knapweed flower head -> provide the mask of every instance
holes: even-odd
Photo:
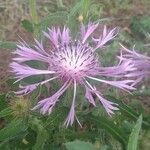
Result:
[[[137,79],[135,83],[133,84],[135,84],[140,81],[144,78],[146,78],[150,77],[150,57],[144,55],[137,52],[138,51],[133,48],[133,50],[128,49],[122,45],[121,46],[121,54],[119,58],[121,59],[119,60],[131,60],[132,62],[132,63],[136,69],[136,71],[135,71],[130,74],[128,74],[128,77],[135,76],[133,77],[137,77]]]
[[[135,82],[133,80],[122,78],[131,72],[135,70],[131,60],[126,59],[121,60],[116,66],[108,67],[103,67],[98,57],[97,52],[98,51],[105,48],[106,44],[111,40],[117,35],[117,29],[108,30],[105,25],[101,35],[97,37],[92,34],[98,29],[98,24],[88,24],[87,26],[81,25],[80,31],[75,39],[72,38],[70,34],[69,28],[64,27],[62,31],[59,27],[57,28],[54,27],[48,30],[48,32],[44,32],[45,37],[47,38],[50,45],[50,49],[45,49],[44,45],[36,40],[35,39],[36,45],[33,46],[35,47],[31,47],[24,42],[19,44],[15,52],[16,56],[11,64],[12,71],[16,74],[17,82],[31,76],[41,75],[45,75],[45,80],[32,84],[20,85],[20,91],[16,92],[18,94],[27,94],[35,90],[38,85],[43,85],[53,80],[54,81],[58,80],[61,82],[60,89],[51,96],[39,101],[35,107],[31,110],[39,110],[43,114],[50,114],[56,103],[60,102],[60,97],[65,91],[70,92],[70,87],[73,88],[72,101],[69,113],[66,119],[64,124],[67,126],[72,125],[75,119],[80,123],[77,117],[75,112],[77,87],[82,86],[85,90],[85,97],[94,107],[97,104],[95,98],[92,96],[95,95],[100,103],[106,111],[110,116],[118,109],[116,104],[104,98],[103,94],[99,91],[92,81],[96,81],[98,83],[104,83],[126,91],[132,90],[136,89],[131,85]],[[46,68],[47,69],[39,68],[39,69],[31,67],[27,61],[34,61],[32,60],[44,63]],[[111,79],[115,78],[115,80]]]
[[[17,117],[23,117],[27,115],[28,115],[30,108],[30,104],[31,104],[29,100],[30,99],[26,99],[22,96],[17,96],[19,97],[16,97],[12,100],[10,102],[10,107],[12,111],[14,116]]]

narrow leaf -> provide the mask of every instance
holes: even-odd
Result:
[[[4,42],[0,41],[0,48],[5,49],[16,49],[17,46],[16,43],[12,42]]]
[[[67,18],[68,14],[68,12],[64,11],[58,11],[58,12],[50,14],[49,14],[43,19],[42,19],[37,28],[38,28],[38,30],[37,37],[39,38],[43,38],[43,33],[41,32],[47,30],[47,28],[52,26],[53,25],[58,25],[62,24],[61,25],[66,23]]]
[[[97,148],[92,144],[91,143],[78,140],[76,140],[72,142],[65,143],[65,145],[67,149],[68,150],[97,150],[99,149],[95,149]]]
[[[6,108],[1,111],[0,112],[0,118],[7,116],[12,114],[12,110],[8,107],[9,108]]]
[[[133,120],[137,120],[139,115],[141,115],[135,111],[129,106],[125,104],[125,103],[120,100],[116,99],[116,98],[111,96],[107,96],[109,100],[112,100],[110,101],[114,102],[118,104],[119,111],[124,115],[128,117]],[[143,117],[143,123],[142,121],[143,127],[147,129],[148,128],[150,128],[150,121],[149,117],[147,118],[148,117]]]
[[[104,129],[109,133],[115,138],[122,143],[123,147],[124,145],[124,148],[127,142],[127,137],[123,130],[124,129],[119,128],[118,126],[114,124],[115,123],[109,120],[104,117],[100,116],[96,117],[98,116],[94,116],[90,114],[86,115],[88,116],[84,116],[84,119],[86,119],[86,121],[96,125],[98,128],[102,128]]]
[[[0,94],[0,111],[1,111],[5,108],[7,107],[7,103],[5,98],[6,96],[6,94]]]
[[[139,118],[136,123],[136,124],[132,130],[131,134],[130,134],[128,143],[127,150],[137,150],[138,143],[138,139],[141,127],[142,123],[142,116],[141,114]]]
[[[42,150],[44,146],[46,141],[47,141],[48,137],[48,134],[41,121],[42,120],[40,120],[36,118],[32,118],[32,120],[30,120],[30,124],[32,129],[33,130],[37,133],[36,142],[34,146],[33,145],[33,150]]]

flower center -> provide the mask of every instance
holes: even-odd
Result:
[[[98,60],[94,53],[92,52],[91,47],[88,47],[84,45],[78,44],[69,44],[71,45],[64,46],[61,48],[52,52],[52,67],[62,78],[66,78],[66,79],[70,78],[78,80],[80,80],[87,75],[95,74],[99,65],[98,62]]]

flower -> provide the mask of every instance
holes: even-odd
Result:
[[[127,48],[120,44],[121,46],[121,56],[118,58],[122,61],[123,59],[124,61],[127,60],[131,60],[133,65],[134,65],[134,69],[135,67],[136,69],[137,70],[127,75],[127,77],[137,77],[137,79],[135,83],[134,84],[138,83],[139,82],[145,77],[149,77],[150,75],[150,57],[146,56],[143,55],[134,50],[135,49],[131,50],[127,49]]]
[[[16,74],[17,82],[31,76],[42,75],[46,75],[46,79],[37,83],[24,85],[20,85],[21,90],[15,93],[20,94],[28,94],[37,88],[38,85],[43,85],[53,80],[57,80],[61,81],[62,85],[60,89],[56,93],[49,97],[39,101],[38,104],[31,110],[35,110],[39,109],[42,114],[51,113],[53,108],[58,101],[60,101],[60,96],[67,90],[69,91],[70,86],[73,90],[73,98],[71,106],[70,111],[66,119],[64,124],[68,127],[68,125],[72,125],[75,119],[80,123],[75,113],[77,87],[82,86],[85,90],[85,96],[88,101],[94,106],[96,106],[96,101],[93,95],[97,97],[99,102],[100,102],[110,117],[114,112],[114,110],[118,110],[117,106],[118,105],[105,99],[102,94],[91,81],[95,81],[98,83],[104,83],[127,91],[136,89],[132,85],[134,82],[134,80],[126,79],[120,79],[126,76],[131,72],[135,70],[131,60],[121,60],[116,66],[108,67],[103,67],[99,61],[96,51],[98,49],[105,48],[107,42],[113,39],[117,34],[117,27],[109,31],[104,25],[103,33],[99,37],[95,37],[92,35],[97,28],[99,24],[88,24],[88,26],[84,26],[82,23],[81,30],[79,33],[79,37],[75,39],[71,38],[69,28],[64,27],[62,32],[60,28],[54,28],[48,29],[48,32],[44,32],[45,37],[47,37],[51,46],[49,49],[45,50],[42,42],[35,40],[36,44],[33,48],[29,46],[24,42],[19,44],[16,51],[14,52],[17,56],[13,60],[13,61],[10,65],[12,69],[12,72]],[[41,68],[39,69],[31,67],[30,65],[25,62],[30,61],[34,61],[39,61],[45,64],[46,69]],[[109,80],[115,77],[115,81]]]

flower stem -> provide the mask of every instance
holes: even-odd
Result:
[[[63,8],[64,7],[63,2],[62,0],[57,0],[57,7],[59,8]]]
[[[36,7],[36,0],[29,0],[30,16],[31,14],[33,24],[38,24],[38,17]]]

